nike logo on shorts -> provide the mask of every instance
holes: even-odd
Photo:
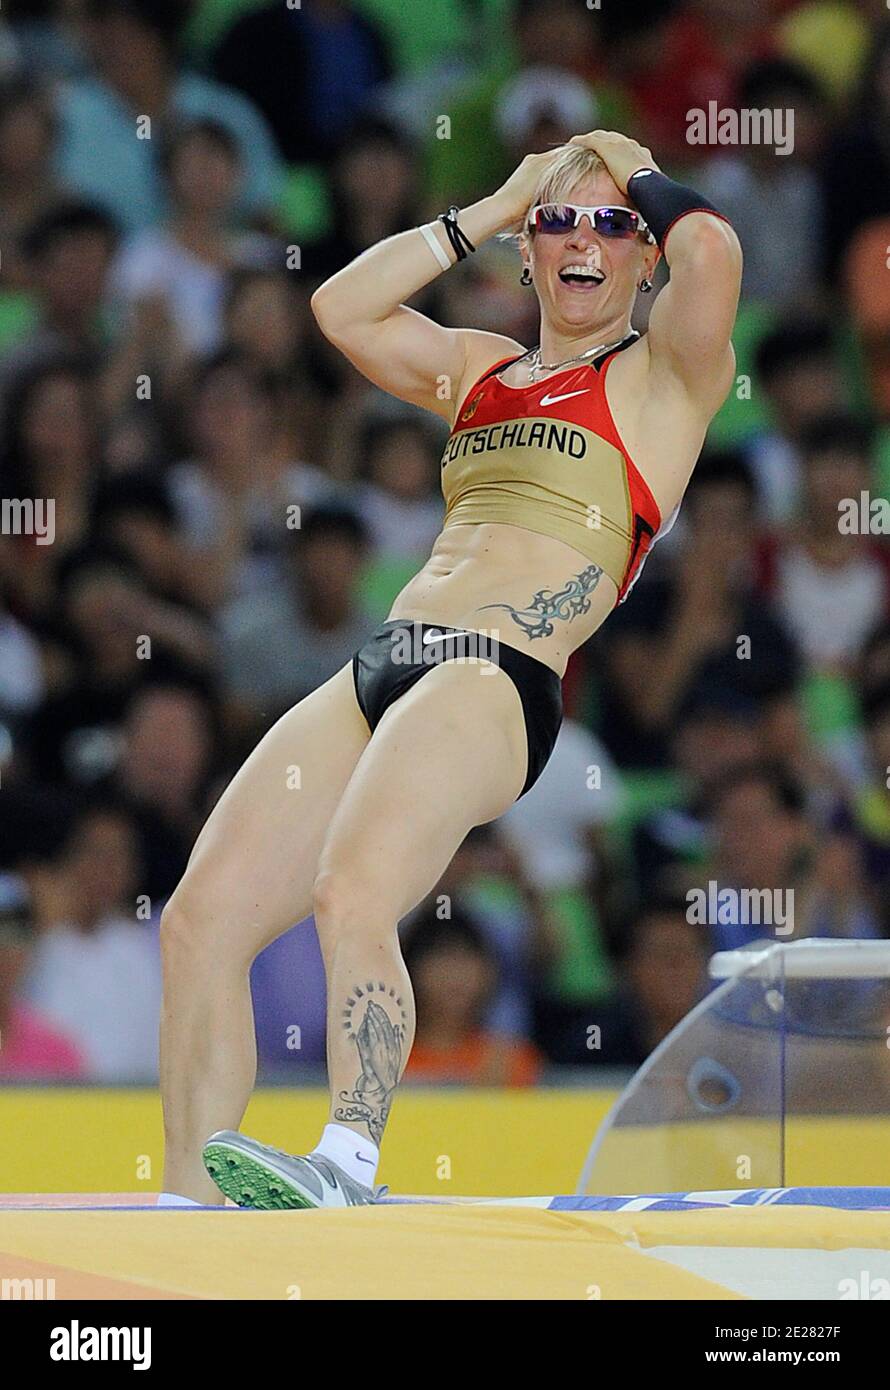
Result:
[[[470,637],[475,635],[465,631],[457,631],[444,634],[429,631],[423,635],[423,643],[428,644],[455,639],[459,637]]]
[[[578,395],[588,393],[589,387],[584,389],[562,394],[551,396],[546,394],[542,397],[540,404],[543,406],[551,405]]]

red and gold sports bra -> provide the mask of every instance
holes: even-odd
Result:
[[[496,374],[516,357],[497,362],[475,383],[463,402],[442,457],[441,482],[446,505],[444,525],[496,523],[513,525],[566,542],[612,578],[623,600],[638,575],[650,547],[664,527],[657,503],[621,440],[606,399],[605,385],[608,368],[617,353],[637,339],[636,334],[599,359],[563,370],[538,383],[516,388],[505,385]]]

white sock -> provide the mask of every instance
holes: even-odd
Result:
[[[379,1159],[379,1149],[371,1140],[363,1138],[347,1127],[336,1124],[326,1124],[320,1141],[313,1151],[335,1163],[352,1178],[365,1186],[372,1187],[375,1181]]]
[[[172,1193],[163,1192],[158,1195],[157,1206],[162,1207],[200,1206],[201,1204],[184,1196]]]

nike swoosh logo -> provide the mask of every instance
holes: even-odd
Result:
[[[356,1151],[354,1157],[359,1161],[367,1163],[370,1166],[374,1166],[373,1161],[366,1159],[360,1154]]]
[[[546,394],[541,398],[540,405],[547,406],[565,400],[578,395],[588,393],[589,388],[583,388],[585,389],[552,396]]]
[[[450,640],[462,636],[470,637],[474,634],[464,631],[457,631],[446,634],[436,634],[432,632],[428,632],[423,635],[423,643],[428,644]]]

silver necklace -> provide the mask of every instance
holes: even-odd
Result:
[[[530,383],[536,383],[540,373],[544,371],[555,371],[576,363],[581,363],[590,357],[594,357],[623,343],[629,335],[624,335],[621,339],[609,344],[603,344],[586,350],[582,353],[558,363],[552,364],[544,364],[541,359],[541,349],[537,347],[526,354],[529,360],[529,375]]]

